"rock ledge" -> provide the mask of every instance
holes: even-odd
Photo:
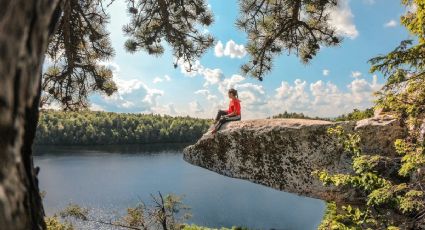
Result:
[[[311,174],[314,170],[325,169],[331,172],[349,172],[351,163],[349,157],[337,140],[327,134],[327,129],[339,125],[348,130],[355,130],[359,132],[362,138],[361,148],[366,153],[372,154],[377,153],[392,155],[394,154],[393,144],[394,140],[403,136],[405,132],[396,119],[388,118],[372,118],[354,122],[333,122],[318,120],[290,119],[275,119],[251,120],[227,123],[215,136],[207,133],[195,144],[188,147],[184,150],[184,159],[190,163],[213,171],[226,176],[243,179],[280,190],[314,198],[347,202],[353,199],[352,194],[349,190],[342,193],[334,187],[326,187]]]

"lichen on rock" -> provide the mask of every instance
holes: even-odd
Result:
[[[188,147],[184,150],[184,159],[190,163],[213,171],[226,176],[243,179],[280,190],[314,198],[329,200],[349,201],[354,198],[350,191],[341,192],[338,188],[334,187],[323,186],[311,173],[315,170],[326,170],[332,173],[346,173],[351,171],[351,160],[337,139],[327,134],[327,129],[340,125],[347,130],[359,132],[362,138],[361,147],[364,153],[394,154],[393,142],[404,135],[404,128],[400,126],[396,119],[371,118],[355,122],[333,122],[318,120],[288,119],[274,119],[252,120],[227,123],[216,135],[206,134],[195,144]]]

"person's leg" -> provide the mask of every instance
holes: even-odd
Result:
[[[241,116],[239,115],[235,115],[237,116],[226,117],[226,121],[237,121],[241,120]]]
[[[213,131],[211,132],[213,133],[217,132],[221,127],[221,126],[227,122],[233,121],[237,121],[241,119],[241,116],[239,115],[235,116],[229,116],[231,117],[225,116],[221,117],[215,127]]]
[[[227,122],[226,118],[225,116],[221,116],[218,121],[217,120],[214,126],[214,129],[212,131],[213,134],[217,132],[225,122]]]
[[[215,120],[215,122],[218,122],[222,116],[227,114],[227,111],[223,110],[219,110],[217,113]]]

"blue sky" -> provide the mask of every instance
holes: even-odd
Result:
[[[374,76],[368,72],[370,67],[367,61],[378,54],[384,54],[396,47],[400,41],[409,37],[408,33],[399,23],[399,18],[406,10],[398,0],[341,0],[339,7],[331,10],[331,23],[345,39],[339,47],[323,48],[309,65],[303,65],[295,55],[282,55],[276,59],[272,72],[267,75],[262,82],[240,75],[240,65],[248,60],[243,46],[246,42],[246,35],[235,27],[234,23],[239,11],[237,1],[231,0],[209,0],[208,2],[215,17],[214,25],[206,29],[215,37],[218,43],[199,60],[198,71],[186,74],[182,66],[174,70],[173,63],[174,59],[168,49],[161,57],[154,57],[142,52],[131,54],[124,50],[123,45],[126,39],[123,35],[122,26],[129,21],[124,0],[117,0],[109,9],[111,20],[109,27],[112,43],[116,53],[115,58],[104,63],[114,69],[115,78],[120,90],[111,97],[96,94],[91,97],[92,108],[105,111],[156,113],[175,115],[187,115],[208,118],[213,117],[216,110],[227,106],[226,90],[230,87],[236,88],[239,92],[242,103],[242,111],[244,119],[262,118],[285,111],[300,112],[313,116],[331,117],[348,112],[355,108],[366,108],[372,105],[372,93],[380,88],[384,80],[380,74]]]

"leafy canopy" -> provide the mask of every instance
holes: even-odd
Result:
[[[407,133],[405,138],[396,140],[394,144],[397,155],[393,156],[388,156],[377,153],[373,155],[364,155],[359,146],[360,140],[357,134],[347,133],[341,128],[331,129],[331,133],[338,136],[348,152],[352,153],[352,161],[353,173],[347,174],[330,174],[324,171],[317,171],[316,174],[323,183],[330,184],[344,188],[355,188],[360,199],[357,204],[338,204],[334,202],[329,204],[328,210],[319,229],[425,229],[425,173],[425,144],[424,140],[425,118],[425,7],[424,0],[401,0],[408,9],[405,15],[401,17],[401,22],[416,39],[402,41],[398,47],[388,54],[371,59],[371,72],[379,71],[388,79],[378,96],[376,106],[386,110],[398,118],[403,126],[407,127]]]
[[[113,73],[109,67],[102,64],[113,57],[114,53],[109,40],[109,34],[105,29],[110,17],[104,10],[115,1],[93,0],[82,1],[76,0],[68,0],[63,2],[57,10],[60,16],[55,33],[51,36],[47,54],[49,60],[47,68],[43,74],[42,90],[43,90],[42,106],[57,103],[65,110],[77,110],[88,107],[88,94],[97,91],[109,96],[118,90],[113,80]],[[329,11],[338,4],[338,0],[240,0],[240,15],[235,25],[248,34],[247,50],[251,60],[241,67],[242,72],[260,80],[271,70],[274,57],[284,52],[295,53],[306,63],[314,57],[322,46],[333,46],[341,43],[341,37],[337,36],[335,30],[329,23]],[[124,46],[130,52],[144,51],[151,55],[162,55],[166,44],[171,48],[175,59],[174,66],[182,65],[188,71],[194,71],[193,63],[201,57],[215,42],[213,37],[204,29],[214,23],[213,15],[205,0],[127,0],[127,9],[131,19],[123,28],[123,32],[128,38]]]
[[[242,66],[243,73],[248,74],[260,80],[272,69],[273,58],[283,52],[294,53],[299,56],[302,62],[307,63],[316,55],[321,46],[334,46],[340,43],[342,39],[336,33],[335,28],[332,27],[329,21],[330,10],[338,4],[338,0],[245,0],[240,2],[240,15],[237,21],[236,25],[241,29],[247,33],[248,39],[247,50],[250,56],[250,61],[246,64]]]

